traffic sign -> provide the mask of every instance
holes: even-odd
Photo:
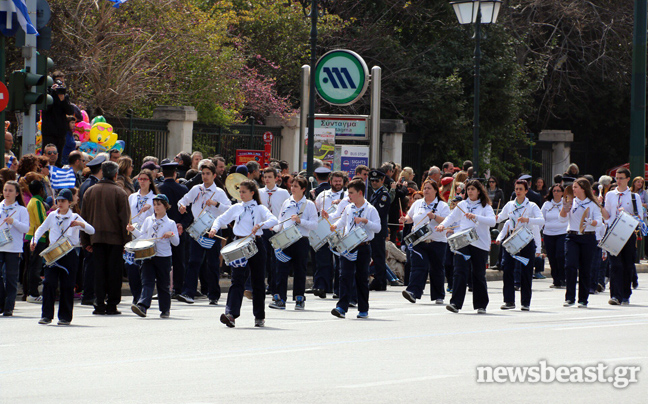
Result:
[[[364,94],[367,88],[369,80],[369,72],[366,64],[362,58],[355,52],[348,50],[341,49],[327,52],[319,60],[315,68],[314,79],[317,92],[323,100],[331,104],[340,106],[351,105],[361,98]]]
[[[4,111],[8,104],[9,100],[9,93],[7,88],[4,83],[0,82],[0,112]]]
[[[263,134],[263,138],[264,142],[269,143],[271,143],[273,139],[273,135],[272,133],[268,131]]]

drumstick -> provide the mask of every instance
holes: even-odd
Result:
[[[16,212],[15,210],[14,212],[13,212],[8,216],[4,219],[0,225],[5,224],[8,218],[12,217]]]
[[[402,207],[402,203],[400,198],[397,200],[399,201],[400,213],[402,214],[403,212]]]
[[[519,220],[520,219],[523,217],[525,212],[527,208],[525,208],[520,216],[520,217],[516,223],[516,225],[514,229],[513,228],[513,232],[515,231],[520,223]]]
[[[497,207],[496,211],[500,211],[499,210],[501,203],[501,198],[500,200],[499,198]]]
[[[217,235],[214,235],[214,237],[219,238],[219,239],[227,241],[227,238],[222,237]],[[206,235],[209,232],[205,232]],[[211,236],[208,237],[212,238]]]
[[[286,222],[286,221],[293,220],[290,218],[288,218],[284,220],[278,223],[278,224],[282,224]],[[299,212],[301,213],[297,213],[298,216],[302,215],[303,212]]]
[[[199,214],[198,217],[200,217],[200,216],[204,211],[207,207],[208,206],[206,202],[205,205]],[[214,195],[217,192],[215,191],[209,196],[208,200],[212,200],[211,199]]]
[[[456,208],[457,208],[462,212],[465,214],[467,214],[461,207],[457,205]],[[469,219],[472,220],[475,224],[476,222],[476,220],[474,219]]]

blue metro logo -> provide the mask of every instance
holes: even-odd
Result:
[[[330,82],[333,88],[337,89],[341,88],[346,89],[348,88],[355,89],[358,88],[348,71],[346,67],[339,68],[335,67],[331,68],[325,66],[322,70],[327,77],[322,77],[322,82],[326,84]]]

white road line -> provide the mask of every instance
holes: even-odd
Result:
[[[373,382],[360,384],[349,385],[340,387],[344,388],[362,388],[375,387],[389,385],[407,383],[417,382],[447,378],[456,377],[456,375],[438,375],[434,376],[422,377],[414,378],[393,380],[389,380],[377,382]]]
[[[648,323],[644,322],[639,322],[637,323],[613,324],[600,325],[582,326],[573,327],[557,328],[551,329],[557,331],[568,330],[586,329],[593,328],[597,328],[616,327],[629,326],[644,325],[648,325]]]

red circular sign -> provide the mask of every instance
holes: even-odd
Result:
[[[8,104],[9,100],[9,93],[7,88],[4,83],[0,82],[0,111],[4,111]]]
[[[263,134],[263,138],[264,142],[269,143],[271,143],[273,139],[273,134],[270,132],[266,132]]]

